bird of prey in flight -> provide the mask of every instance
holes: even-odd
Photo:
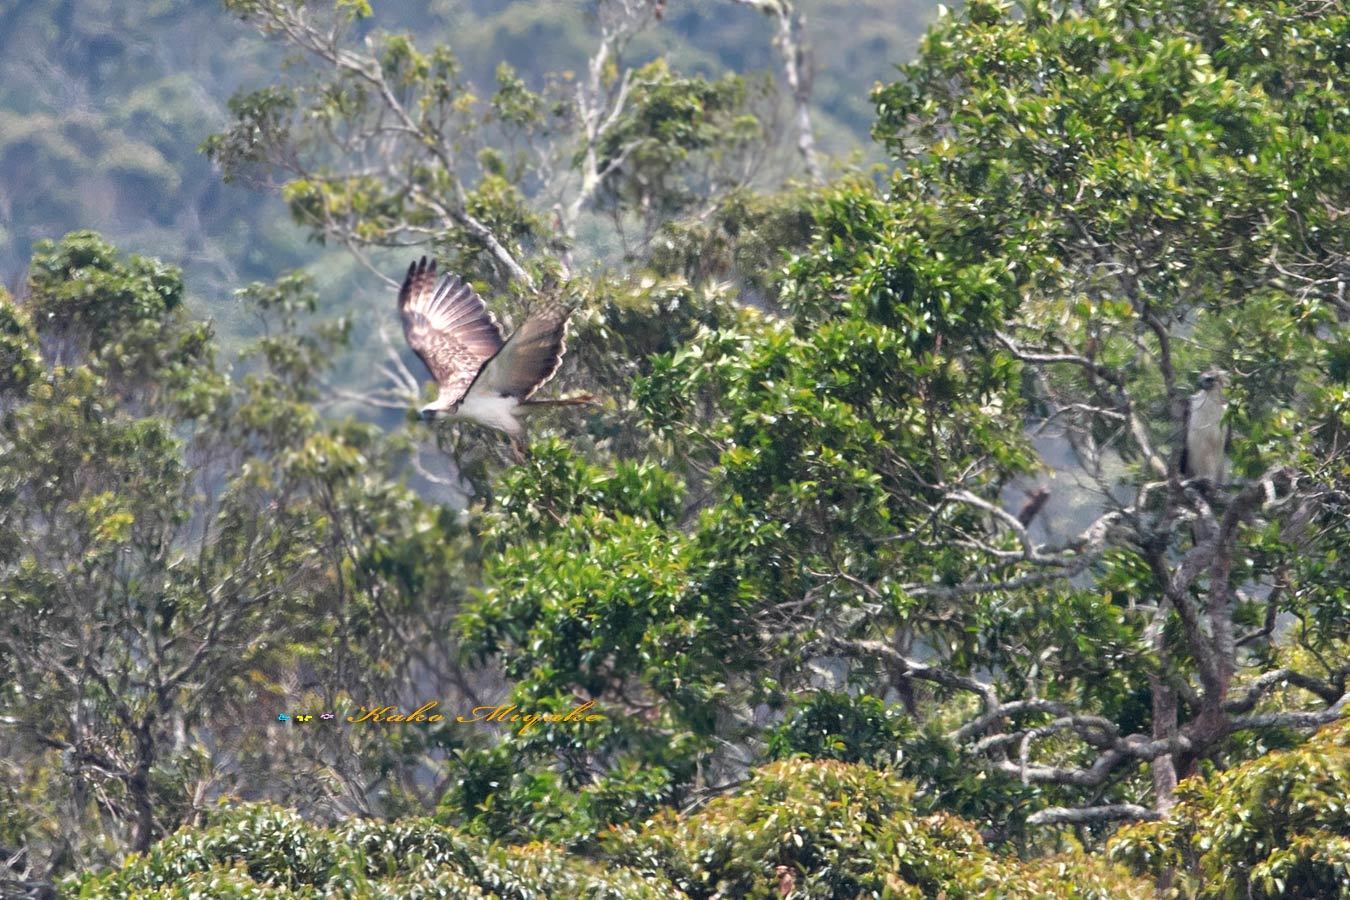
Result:
[[[506,433],[518,455],[524,455],[523,427],[518,416],[541,407],[592,403],[591,396],[536,401],[530,397],[557,372],[565,351],[564,339],[571,308],[553,300],[541,306],[504,342],[497,322],[475,291],[457,275],[447,274],[437,284],[435,263],[423,257],[410,265],[399,294],[399,307],[406,340],[434,378],[439,388],[437,398],[418,412],[423,421],[433,421],[437,416],[470,421]]]
[[[1184,426],[1184,444],[1181,460],[1181,472],[1185,477],[1203,479],[1216,486],[1224,483],[1225,453],[1231,437],[1231,427],[1223,421],[1227,406],[1223,391],[1226,381],[1224,372],[1213,370],[1201,375],[1198,382],[1199,390],[1190,397],[1187,405]]]

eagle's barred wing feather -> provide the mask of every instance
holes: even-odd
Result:
[[[503,347],[500,328],[480,297],[457,276],[448,275],[436,286],[436,264],[424,258],[411,264],[399,294],[399,306],[406,339],[439,385],[441,397],[453,402],[462,399],[486,362],[494,357]]]
[[[521,401],[529,399],[537,389],[551,379],[560,366],[565,349],[565,336],[571,309],[561,303],[553,302],[532,314],[487,363],[470,387],[469,392],[484,392],[498,396],[509,396]]]

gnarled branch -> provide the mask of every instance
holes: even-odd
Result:
[[[1111,804],[1099,806],[1079,808],[1061,807],[1049,807],[1031,815],[1026,820],[1029,825],[1091,824],[1115,821],[1158,821],[1164,818],[1163,814],[1155,810],[1134,804]]]

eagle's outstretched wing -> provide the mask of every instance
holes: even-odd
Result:
[[[565,336],[571,309],[561,303],[551,302],[531,315],[511,336],[495,355],[486,363],[466,394],[482,392],[491,396],[512,397],[519,401],[525,401],[554,375],[560,366],[565,350]]]
[[[499,326],[479,296],[456,275],[448,275],[436,286],[436,264],[422,257],[420,261],[411,264],[399,294],[399,307],[406,339],[439,385],[441,398],[453,403],[462,399],[486,362],[504,348]]]

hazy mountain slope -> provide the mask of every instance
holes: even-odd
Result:
[[[184,266],[190,283],[226,335],[250,329],[227,297],[238,284],[316,262],[323,250],[307,244],[278,201],[238,186],[224,186],[197,149],[202,139],[225,122],[227,100],[237,89],[266,85],[279,62],[277,51],[225,12],[217,0],[37,0],[0,7],[0,281],[15,287],[34,242],[80,228],[96,228],[125,249],[151,253]],[[510,62],[529,83],[539,84],[546,72],[581,67],[592,45],[591,4],[580,0],[500,3],[496,0],[421,0],[376,5],[377,17],[362,28],[410,29],[422,43],[446,42],[456,51],[472,81],[487,83],[499,62]],[[869,151],[870,89],[908,55],[934,7],[925,0],[806,0],[807,34],[813,48],[817,126],[822,146],[833,155]],[[724,0],[672,1],[662,27],[647,32],[630,49],[635,57],[667,56],[678,66],[701,71],[778,72],[773,23],[760,13]],[[343,253],[328,252],[322,283],[336,296],[351,296],[364,284]]]

